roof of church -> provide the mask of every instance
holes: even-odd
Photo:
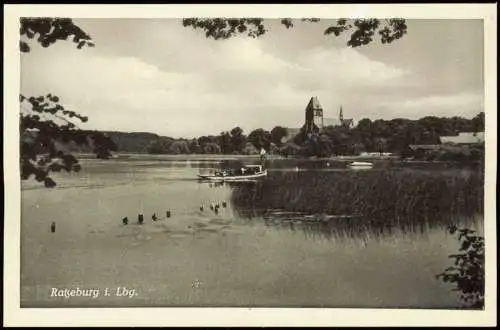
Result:
[[[353,123],[353,119],[343,119],[342,122],[342,124],[347,125],[351,125],[349,124]]]
[[[312,96],[307,106],[308,108],[317,109],[322,109],[322,108],[317,97],[316,96]]]

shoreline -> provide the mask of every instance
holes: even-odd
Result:
[[[400,159],[400,156],[368,156],[364,155],[352,156],[311,157],[290,156],[286,157],[275,155],[267,155],[267,161],[274,161],[278,160],[283,161],[330,161],[339,162],[360,161],[360,160],[369,161],[416,164],[480,164],[481,161],[472,160],[470,161],[450,161],[428,160]],[[160,154],[132,153],[125,152],[121,153],[116,153],[109,160],[142,160],[146,159],[161,160],[191,161],[230,160],[260,160],[260,155],[242,155],[220,154]],[[77,159],[88,160],[98,160],[93,153],[72,153]]]

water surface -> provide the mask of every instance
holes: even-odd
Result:
[[[276,160],[269,163],[269,175],[265,180],[235,184],[209,184],[196,181],[196,173],[221,164],[221,159],[191,159],[135,156],[105,161],[87,159],[80,173],[54,175],[58,187],[49,190],[32,181],[23,182],[22,195],[21,272],[21,307],[107,306],[222,306],[287,307],[458,308],[457,296],[450,288],[433,277],[451,264],[448,255],[457,251],[458,243],[445,229],[450,222],[482,231],[482,174],[478,169],[431,164],[408,164],[396,162],[377,162],[372,170],[356,171],[348,169],[344,161],[322,160],[310,161]],[[52,288],[100,289],[101,295],[95,299],[84,297],[51,297]],[[115,290],[118,286],[136,290],[137,296],[102,296],[105,289]],[[217,213],[211,211],[209,204],[224,201],[228,204]],[[137,224],[137,213],[144,214],[145,224]],[[55,221],[56,233],[50,233],[50,223]],[[128,217],[129,225],[122,225],[123,217]],[[160,219],[155,222],[151,218],[154,212]],[[238,160],[225,160],[226,166]]]

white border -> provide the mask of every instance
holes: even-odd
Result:
[[[387,326],[415,325],[426,326],[475,326],[496,325],[496,122],[497,64],[496,43],[497,37],[496,24],[496,4],[411,4],[369,5],[363,4],[349,5],[192,5],[4,5],[4,180],[5,184],[4,269],[4,326],[157,326],[174,325],[197,326],[309,326]],[[20,277],[20,200],[19,163],[18,100],[20,81],[19,36],[19,20],[20,16],[57,16],[77,18],[167,18],[211,16],[280,18],[285,17],[310,17],[327,18],[350,17],[392,17],[438,19],[453,18],[484,19],[485,29],[485,92],[486,134],[485,233],[486,249],[486,311],[391,310],[357,309],[331,309],[203,308],[148,308],[88,309],[82,308],[60,309],[19,309]]]

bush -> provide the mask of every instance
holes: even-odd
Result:
[[[455,284],[454,291],[460,292],[460,298],[465,307],[484,309],[484,296],[485,284],[484,277],[485,273],[484,266],[484,238],[473,234],[476,232],[469,229],[458,229],[455,225],[448,229],[452,235],[458,233],[458,239],[461,244],[459,251],[462,253],[449,255],[449,257],[454,260],[454,265],[448,268],[442,273],[435,275],[437,279],[441,278],[443,282]]]

